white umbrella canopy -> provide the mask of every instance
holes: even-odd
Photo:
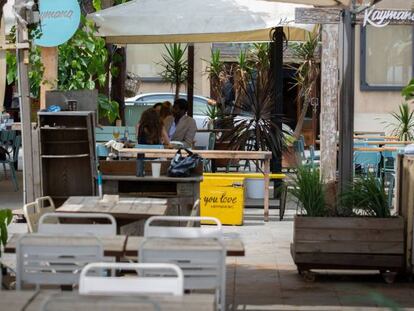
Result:
[[[270,29],[277,26],[285,26],[285,32],[290,40],[304,40],[304,33],[313,29],[314,25],[307,25],[295,24],[295,8],[308,6],[288,3],[281,3],[256,0],[134,0],[127,3],[113,7],[88,15],[99,27],[99,36],[106,37],[107,42],[116,43],[141,44],[139,43],[200,42],[232,42],[255,41],[268,41]]]

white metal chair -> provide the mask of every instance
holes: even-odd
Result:
[[[80,274],[79,289],[79,293],[84,295],[127,294],[170,294],[176,296],[183,296],[183,272],[178,266],[173,264],[143,263],[92,263],[85,266]],[[102,271],[102,269],[113,271],[117,269],[136,271],[140,273],[136,276],[118,277],[113,275],[107,276],[103,273],[88,275],[88,272]],[[153,276],[154,270],[157,275],[161,274],[165,276]]]
[[[17,262],[16,273],[16,290],[20,290],[23,284],[33,284],[38,287],[41,285],[71,285],[78,284],[80,271],[88,263],[93,262],[102,261],[103,257],[103,248],[100,242],[96,237],[88,236],[65,237],[48,235],[32,234],[25,234],[18,239],[16,247]]]
[[[223,235],[221,222],[217,218],[211,217],[189,216],[152,216],[145,222],[144,231],[144,237],[178,238],[213,238],[222,239]],[[205,221],[215,224],[214,226],[196,227],[189,226],[185,227],[167,226],[151,225],[151,224],[159,221],[166,222],[183,222],[191,223]]]
[[[44,234],[89,234],[100,237],[101,236],[115,236],[117,233],[117,227],[115,218],[111,215],[107,214],[93,213],[47,213],[40,216],[38,227],[38,232]],[[104,219],[108,220],[108,223],[60,223],[47,221],[51,219],[54,220],[62,218],[68,218],[76,220],[93,219]]]
[[[216,293],[217,301],[217,308],[223,311],[226,309],[225,301],[226,277],[226,267],[225,263],[226,251],[225,247],[222,241],[223,235],[220,221],[212,217],[191,217],[155,216],[150,218],[145,222],[144,234],[145,240],[140,244],[139,251],[139,262],[146,263],[167,263],[176,264],[183,270],[184,276],[184,288],[189,290],[214,289]],[[183,227],[151,226],[151,223],[156,221],[205,221],[214,222],[217,226],[191,227]],[[173,248],[174,241],[169,242],[157,245],[157,240],[170,239],[180,239],[178,248]],[[204,248],[202,240],[209,240]],[[186,247],[185,239],[191,240]]]

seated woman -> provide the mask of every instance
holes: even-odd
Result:
[[[156,145],[160,144],[169,145],[170,143],[168,136],[163,124],[160,120],[159,114],[157,112],[154,108],[149,108],[142,113],[140,121],[138,125],[137,138],[138,144],[143,144]]]
[[[172,116],[172,104],[168,101],[166,101],[162,103],[161,109],[159,113],[160,117],[160,119],[164,124],[164,120],[169,117]]]

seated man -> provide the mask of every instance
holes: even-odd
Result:
[[[176,100],[175,99],[172,111],[173,115],[168,117],[164,121],[164,125],[167,131],[170,141],[178,141],[182,142],[185,147],[191,147],[196,133],[197,128],[195,120],[191,117],[187,115],[188,103],[185,99],[180,98]]]

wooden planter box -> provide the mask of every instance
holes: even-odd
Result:
[[[364,217],[316,217],[296,216],[294,220],[294,230],[293,243],[291,247],[291,253],[299,272],[307,271],[311,269],[361,269],[400,272],[404,267],[404,223],[401,217],[384,218]]]

